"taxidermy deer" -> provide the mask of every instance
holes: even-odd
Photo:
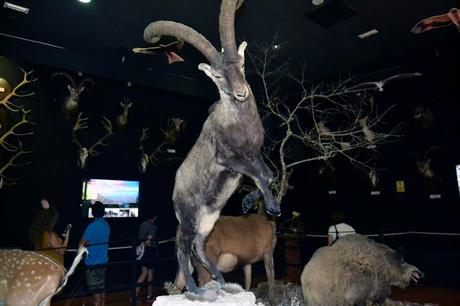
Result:
[[[144,38],[147,42],[156,43],[162,35],[173,36],[194,46],[206,57],[210,64],[201,63],[198,67],[214,82],[218,89],[220,98],[212,107],[196,142],[177,171],[173,196],[174,209],[179,223],[179,234],[177,254],[180,272],[184,274],[187,289],[194,298],[212,300],[217,299],[217,287],[215,292],[198,288],[193,280],[189,266],[192,250],[196,258],[209,272],[212,278],[221,286],[225,284],[224,279],[216,267],[205,254],[205,242],[228,199],[238,187],[243,174],[254,180],[259,189],[255,192],[263,195],[267,212],[272,215],[280,216],[280,207],[271,193],[270,184],[273,177],[268,167],[262,159],[260,152],[264,137],[264,131],[253,94],[244,74],[244,53],[247,43],[243,42],[237,49],[234,30],[234,18],[238,0],[223,0],[221,4],[219,23],[220,36],[223,52],[219,53],[204,36],[191,28],[179,23],[168,21],[159,21],[149,24],[144,31]],[[250,207],[243,207],[244,212]]]
[[[68,279],[73,273],[76,267],[81,260],[83,256],[88,251],[82,246],[78,251],[70,269],[67,272],[64,267],[49,257],[38,252],[18,250],[0,250],[0,305],[17,306],[49,306],[52,298],[55,295],[66,285]]]
[[[57,72],[52,74],[51,79],[53,80],[59,76],[63,77],[71,84],[67,84],[67,88],[69,92],[68,96],[66,96],[63,103],[61,107],[61,111],[64,115],[66,119],[72,119],[78,110],[80,94],[86,89],[91,89],[94,85],[94,81],[89,78],[84,78],[78,86],[73,78],[69,74],[62,72]]]
[[[245,216],[221,216],[217,222],[209,235],[205,245],[205,252],[212,263],[216,265],[217,269],[221,272],[225,273],[233,271],[239,266],[243,266],[245,285],[245,289],[249,291],[251,284],[252,264],[263,260],[270,290],[274,287],[274,273],[273,252],[276,245],[276,228],[274,222],[269,221],[265,216],[258,214],[250,214]],[[176,294],[181,292],[185,286],[185,280],[182,272],[178,272],[174,284],[169,283],[165,283],[165,287],[169,294]],[[201,286],[211,281],[211,276],[207,270],[201,265],[197,264],[198,279]]]
[[[178,118],[169,118],[167,124],[166,130],[162,130],[164,137],[163,142],[150,154],[146,154],[144,146],[144,141],[149,138],[148,131],[149,127],[142,129],[142,133],[139,141],[140,143],[139,148],[141,152],[141,155],[139,167],[141,173],[145,173],[147,168],[149,164],[156,165],[160,162],[156,156],[156,155],[164,150],[165,146],[175,144],[178,140],[180,133],[185,129],[186,125],[185,120]]]
[[[132,103],[127,98],[123,100],[125,101],[120,102],[120,105],[122,109],[122,111],[117,117],[116,122],[119,127],[124,127],[126,126],[128,122],[128,116],[130,107],[131,109]]]
[[[102,153],[96,150],[96,146],[108,146],[109,144],[104,142],[106,139],[114,134],[112,130],[112,124],[110,120],[105,117],[103,117],[101,121],[104,129],[107,132],[100,138],[94,144],[88,148],[82,145],[78,139],[76,132],[80,130],[88,128],[88,124],[87,122],[88,118],[82,118],[82,113],[79,113],[78,117],[73,127],[72,132],[73,139],[72,142],[76,144],[79,148],[78,154],[79,154],[77,163],[81,170],[86,167],[87,160],[89,156],[93,156],[93,157],[97,156]]]

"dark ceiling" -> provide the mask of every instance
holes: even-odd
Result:
[[[219,0],[187,1],[183,0],[119,1],[92,0],[90,4],[82,4],[76,0],[58,1],[11,0],[13,2],[30,8],[30,13],[26,15],[3,8],[0,9],[0,54],[22,61],[38,64],[147,85],[162,89],[198,96],[209,96],[209,90],[215,91],[212,84],[195,68],[204,58],[189,45],[179,53],[187,61],[169,66],[165,56],[135,55],[129,51],[134,47],[146,46],[142,39],[143,29],[149,23],[156,20],[171,20],[181,22],[194,28],[200,32],[219,48],[218,27]],[[237,14],[236,27],[237,39],[248,40],[250,47],[271,40],[275,33],[279,33],[282,46],[279,51],[282,57],[291,58],[295,62],[307,64],[307,77],[311,80],[334,79],[341,73],[368,73],[390,67],[399,66],[436,53],[436,50],[459,45],[459,34],[454,27],[444,28],[419,35],[410,34],[411,27],[424,17],[446,13],[451,7],[460,6],[460,1],[442,0],[403,1],[399,0],[373,1],[369,0],[326,0],[324,5],[317,7],[306,0],[247,0]],[[362,40],[356,36],[373,28],[379,31],[378,35]],[[11,37],[15,36],[62,47],[58,48]]]

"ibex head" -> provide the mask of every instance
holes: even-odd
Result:
[[[250,88],[245,78],[244,69],[244,53],[247,43],[243,41],[237,49],[235,38],[234,25],[235,10],[241,5],[243,1],[233,0],[222,0],[221,9],[219,18],[220,30],[220,36],[223,52],[219,53],[209,41],[199,33],[189,27],[179,23],[168,21],[159,21],[149,24],[144,31],[144,37],[145,41],[152,43],[158,42],[162,35],[175,36],[177,39],[185,41],[191,44],[201,52],[208,60],[210,64],[200,63],[198,68],[206,73],[217,86],[222,97],[229,97],[231,101],[245,102],[251,94]]]
[[[244,52],[247,45],[246,42],[242,42],[238,49],[237,57],[233,58],[224,58],[222,64],[216,67],[203,63],[199,64],[198,69],[202,70],[216,84],[222,96],[227,96],[235,99],[240,102],[244,102],[248,98],[250,91],[248,83],[246,81],[244,71]]]
[[[76,112],[78,106],[80,94],[87,88],[93,88],[94,82],[92,79],[88,78],[83,79],[78,86],[73,78],[69,74],[62,72],[57,72],[52,74],[51,79],[53,79],[59,76],[63,77],[70,83],[66,86],[70,94],[65,98],[62,110],[65,115],[68,116]]]

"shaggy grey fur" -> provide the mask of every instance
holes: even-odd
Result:
[[[419,279],[423,274],[417,267],[407,264],[400,254],[386,246],[358,234],[353,234],[340,239],[334,245],[318,249],[304,268],[301,277],[303,294],[308,306],[342,306],[382,304],[390,295],[392,286],[405,288],[413,278]]]

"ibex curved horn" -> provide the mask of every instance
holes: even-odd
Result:
[[[68,79],[71,84],[72,87],[76,89],[77,87],[76,83],[72,76],[64,72],[56,72],[51,75],[51,79],[54,80],[57,76],[61,76],[67,79]]]
[[[149,43],[153,43],[158,42],[162,35],[171,36],[175,37],[192,45],[202,53],[208,60],[212,66],[216,66],[220,64],[221,60],[221,56],[214,47],[204,36],[193,29],[183,24],[171,21],[157,21],[149,24],[144,31],[144,40]]]
[[[242,1],[234,0],[222,0],[220,9],[219,22],[219,29],[220,33],[221,45],[224,50],[225,56],[230,57],[236,57],[237,51],[234,26],[235,14],[236,8],[242,5]]]
[[[80,83],[79,87],[78,88],[80,91],[81,89],[86,84],[85,89],[91,89],[94,85],[94,80],[93,80],[90,78],[84,78]],[[86,85],[87,84],[89,85]]]

